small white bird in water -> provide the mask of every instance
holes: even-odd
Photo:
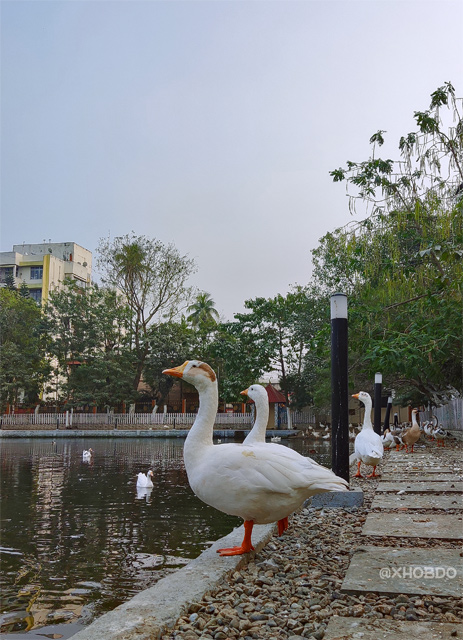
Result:
[[[137,477],[137,487],[151,488],[154,486],[152,481],[151,478],[155,476],[152,470],[148,470],[147,474],[140,472]]]
[[[93,452],[92,448],[87,449],[89,450],[84,450],[82,456],[83,461],[90,461],[92,457]]]

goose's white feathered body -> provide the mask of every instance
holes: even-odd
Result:
[[[90,447],[89,450],[83,450],[82,459],[87,462],[91,461],[93,451]]]
[[[360,392],[353,396],[362,401],[365,406],[364,422],[361,430],[355,439],[354,448],[355,457],[360,461],[367,465],[376,467],[382,459],[384,452],[383,443],[381,437],[373,430],[373,426],[371,420],[371,415],[372,403],[370,395],[365,392]]]
[[[137,487],[146,488],[153,488],[153,483],[151,479],[154,475],[151,469],[145,474],[141,472],[140,472],[137,477]]]
[[[392,434],[389,429],[386,429],[383,435],[381,436],[380,437],[384,448],[391,448],[396,445],[395,444],[394,436]]]
[[[306,498],[321,492],[347,490],[347,482],[329,470],[281,445],[259,441],[250,434],[242,444],[228,443],[218,446],[213,444],[212,436],[218,403],[217,384],[215,374],[209,365],[196,361],[190,361],[179,367],[164,372],[177,376],[179,371],[182,377],[196,387],[199,393],[200,405],[196,420],[189,432],[184,445],[184,460],[190,486],[194,492],[201,500],[223,512],[241,517],[246,521],[261,524],[271,523],[286,517],[300,507]]]

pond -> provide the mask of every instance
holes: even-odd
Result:
[[[35,640],[52,630],[56,637],[68,638],[97,617],[115,607],[197,556],[214,541],[243,523],[241,519],[221,513],[198,500],[189,487],[183,463],[183,438],[114,438],[56,439],[35,438],[31,439],[4,439],[1,444],[1,513],[2,517],[0,586],[2,594],[1,618],[3,638]],[[330,467],[330,444],[322,440],[292,439],[281,442]],[[137,473],[151,468],[154,473],[154,489],[142,492],[136,488]],[[82,451],[91,447],[94,451],[91,462],[83,462]]]

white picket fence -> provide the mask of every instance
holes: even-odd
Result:
[[[106,413],[73,413],[69,412],[58,413],[18,414],[4,414],[0,419],[0,426],[5,427],[42,425],[63,428],[78,428],[84,426],[97,426],[120,427],[129,426],[162,427],[167,426],[176,428],[187,427],[192,425],[197,415],[196,413],[129,413],[122,414]],[[251,414],[233,413],[218,413],[216,419],[216,426],[239,428],[249,428],[253,421]]]
[[[150,428],[162,428],[166,426],[177,428],[188,427],[192,425],[197,415],[196,413],[94,413],[73,413],[69,411],[58,413],[6,414],[0,417],[0,427],[5,428],[19,426],[51,426],[57,428],[75,428],[93,426],[105,426],[116,428],[135,426]],[[253,413],[217,413],[215,424],[217,427],[242,429],[250,428],[254,421]],[[292,426],[314,424],[316,420],[314,414],[307,412],[292,412],[291,417]],[[283,411],[280,415],[280,426],[284,427],[287,423],[287,413]]]
[[[291,422],[293,426],[298,425],[303,425],[316,424],[317,420],[315,414],[309,412],[291,411]],[[285,410],[280,413],[280,425],[287,425],[287,414]],[[277,423],[277,416],[275,416],[275,420]]]
[[[420,412],[420,421],[430,420],[433,414],[435,415],[439,421],[439,425],[445,429],[454,430],[463,430],[463,398],[456,398],[447,404],[440,407],[434,408],[430,411],[426,411]]]

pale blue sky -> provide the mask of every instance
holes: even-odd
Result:
[[[1,1],[1,251],[10,250],[15,243],[74,241],[95,252],[100,238],[134,232],[175,244],[179,251],[195,259],[199,270],[191,283],[211,294],[220,313],[229,319],[242,310],[245,299],[286,293],[292,283],[307,284],[311,273],[311,251],[325,233],[350,221],[344,186],[332,182],[328,172],[352,160],[365,160],[370,153],[369,138],[378,129],[386,130],[389,144],[384,154],[396,158],[398,137],[414,129],[413,111],[427,109],[431,92],[449,80],[463,96],[463,3],[459,1],[240,1],[46,1]]]

